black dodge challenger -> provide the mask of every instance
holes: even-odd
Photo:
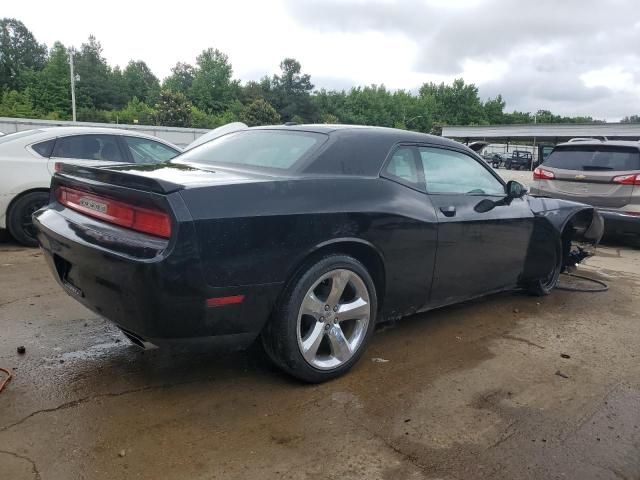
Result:
[[[508,289],[523,289],[540,296],[551,292],[563,268],[582,259],[589,244],[596,245],[602,233],[602,219],[592,207],[576,203],[528,196],[523,186],[513,181],[506,183],[476,154],[458,142],[424,134],[386,128],[318,125],[249,128],[220,137],[185,153],[166,164],[93,168],[65,165],[53,176],[51,203],[34,215],[39,241],[55,277],[69,294],[98,314],[112,320],[136,345],[145,346],[202,338],[248,345],[259,336],[273,362],[294,376],[313,383],[329,379],[346,372],[360,358],[377,323]]]

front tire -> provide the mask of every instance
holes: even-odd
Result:
[[[33,213],[47,204],[49,200],[49,192],[36,191],[24,195],[18,198],[13,204],[7,215],[7,226],[10,233],[15,240],[21,244],[30,247],[37,247],[38,243],[36,235],[36,231],[31,218]]]
[[[329,380],[344,374],[359,360],[374,330],[377,310],[377,296],[373,281],[367,270],[358,260],[346,255],[332,254],[304,267],[288,285],[272,317],[261,336],[265,350],[274,363],[291,375],[306,382],[317,383]]]
[[[559,278],[563,268],[563,256],[561,243],[559,240],[555,251],[554,266],[553,270],[544,278],[540,278],[529,285],[527,290],[531,295],[538,296],[545,296],[550,294],[552,290],[556,287],[559,281]]]

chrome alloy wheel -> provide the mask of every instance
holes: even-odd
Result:
[[[359,275],[348,269],[335,269],[324,274],[315,282],[305,295],[298,314],[297,325],[297,337],[299,349],[307,363],[316,368],[325,370],[336,368],[348,361],[357,351],[365,338],[371,315],[370,299],[366,285]]]

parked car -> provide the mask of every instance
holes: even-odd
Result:
[[[502,154],[499,153],[494,155],[492,162],[493,168],[498,168],[502,166],[507,169],[531,169],[531,165],[533,160],[533,156],[531,152],[520,150],[514,150],[514,152]]]
[[[492,166],[493,166],[495,157],[497,154],[493,152],[484,152],[480,155],[486,163]]]
[[[108,164],[119,163],[153,164],[171,159],[181,152],[179,148],[163,140],[129,130],[88,127],[51,127],[18,132],[0,137],[0,229],[8,229],[15,240],[24,245],[37,246],[34,230],[31,221],[31,214],[47,203],[49,196],[49,187],[56,162],[70,162],[93,164],[99,162]]]
[[[640,143],[629,141],[615,141],[584,140],[557,145],[542,165],[534,170],[533,175],[534,182],[531,189],[534,194],[582,202],[597,207],[605,220],[605,233],[619,235],[633,234],[638,239],[640,232]]]
[[[53,178],[51,203],[33,215],[39,241],[53,275],[68,294],[100,315],[112,320],[137,346],[162,345],[173,341],[216,337],[217,341],[248,344],[259,336],[269,356],[284,370],[305,381],[320,382],[343,374],[361,357],[377,322],[385,318],[397,318],[495,292],[520,288],[537,295],[548,294],[557,282],[562,268],[582,259],[582,250],[572,251],[571,240],[598,243],[603,222],[593,207],[576,203],[529,197],[521,183],[505,182],[465,145],[439,137],[388,128],[324,125],[301,125],[251,128],[231,133],[195,148],[165,164],[94,168],[66,164]]]

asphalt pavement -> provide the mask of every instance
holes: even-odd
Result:
[[[315,387],[298,383],[271,366],[257,346],[246,352],[221,352],[203,347],[197,350],[138,350],[108,322],[91,313],[61,291],[49,273],[40,252],[3,242],[0,246],[0,367],[10,368],[15,376],[0,395],[0,480],[141,479],[567,479],[640,479],[640,251],[616,244],[603,247],[579,271],[607,282],[611,289],[603,294],[556,291],[543,299],[510,292],[382,325],[360,363],[347,376]]]

